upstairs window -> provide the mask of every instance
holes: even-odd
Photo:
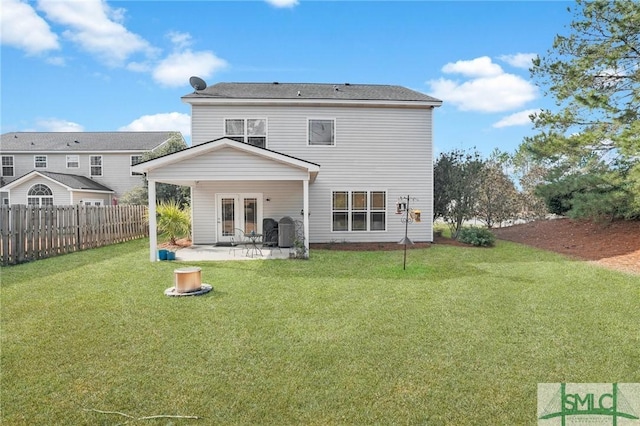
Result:
[[[334,191],[332,194],[332,231],[350,231],[354,232],[373,231],[386,231],[386,191]]]
[[[225,119],[225,137],[242,142],[248,143],[262,148],[266,148],[267,130],[266,119]]]
[[[3,156],[1,157],[2,167],[2,176],[9,177],[13,177],[15,172],[14,171],[14,157],[12,156]]]
[[[130,165],[133,166],[141,162],[142,162],[142,155],[131,155],[131,160]],[[144,175],[141,173],[133,172],[132,169],[130,173],[132,177],[133,176],[137,176]]]
[[[66,167],[69,169],[74,168],[72,169],[79,168],[79,155],[67,155],[66,158]]]
[[[308,145],[332,146],[335,145],[335,120],[331,119],[308,119]]]
[[[92,177],[95,176],[102,176],[103,174],[102,165],[103,167],[103,160],[102,156],[91,156],[90,159],[90,174]]]
[[[47,156],[45,155],[35,155],[34,158],[34,166],[36,169],[47,168]]]

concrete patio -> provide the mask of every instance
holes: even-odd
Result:
[[[291,248],[265,247],[261,247],[258,251],[251,248],[247,251],[247,247],[239,246],[234,247],[209,245],[194,245],[176,250],[176,260],[181,261],[210,261],[249,260],[287,259],[288,259]]]

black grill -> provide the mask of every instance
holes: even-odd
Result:
[[[278,245],[278,222],[273,219],[269,218],[263,218],[263,244],[266,246],[271,246],[273,247]]]

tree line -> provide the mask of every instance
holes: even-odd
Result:
[[[532,162],[531,158],[522,154],[512,155],[495,149],[486,160],[476,151],[458,149],[440,154],[434,165],[434,220],[443,219],[451,228],[453,238],[457,237],[465,222],[472,220],[478,220],[484,223],[488,229],[519,220],[529,221],[544,217],[548,212],[544,200],[538,193],[538,186],[543,180],[545,170]]]
[[[571,217],[595,220],[640,220],[640,3],[631,1],[610,2],[578,0],[567,9],[573,15],[569,34],[556,36],[553,44],[546,54],[533,60],[530,70],[532,79],[543,90],[544,95],[555,100],[556,108],[543,110],[530,116],[537,133],[525,139],[513,156],[495,151],[488,159],[482,159],[477,152],[457,150],[442,154],[434,164],[434,218],[444,218],[457,236],[463,221],[476,217],[489,227],[514,218],[534,218],[547,212]]]

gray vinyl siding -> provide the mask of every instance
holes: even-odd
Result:
[[[53,193],[53,204],[62,206],[72,204],[71,202],[72,194],[63,186],[42,177],[38,176],[11,190],[9,198],[12,204],[27,204],[27,195],[32,186],[40,183],[49,187]]]
[[[110,153],[106,154],[96,153],[70,153],[79,157],[79,168],[67,168],[66,157],[68,153],[43,153],[13,154],[15,174],[12,178],[5,178],[5,185],[21,177],[34,170],[78,175],[90,177],[97,182],[115,191],[114,197],[120,198],[125,193],[136,187],[143,185],[143,178],[139,176],[131,176],[130,167],[131,155],[142,155],[144,152],[129,152],[125,153]],[[102,176],[91,177],[90,170],[90,156],[101,155],[103,159],[102,163]],[[47,155],[47,168],[34,169],[34,155]]]
[[[194,244],[213,244],[217,242],[216,234],[218,213],[216,203],[216,194],[241,194],[245,193],[262,194],[263,210],[263,218],[271,218],[278,221],[285,216],[289,216],[296,220],[301,220],[300,212],[302,208],[302,181],[281,181],[273,182],[261,180],[263,181],[230,181],[200,182],[192,188],[192,216],[193,240]]]
[[[53,201],[54,205],[72,205],[72,194],[66,187],[43,177],[37,176],[25,182],[14,188],[10,192],[10,202],[13,204],[27,204],[27,194],[32,187],[37,184],[42,184],[48,186],[51,190],[53,194]]]
[[[367,242],[398,241],[404,234],[404,225],[395,213],[395,204],[399,197],[408,195],[418,200],[411,201],[411,207],[421,210],[422,222],[409,224],[409,237],[415,241],[432,241],[432,198],[433,194],[432,169],[433,165],[432,108],[350,107],[288,106],[197,106],[192,109],[192,144],[196,145],[224,136],[224,118],[267,118],[267,148],[321,165],[316,181],[310,184],[310,242],[348,241],[353,242]],[[387,192],[387,230],[383,232],[331,232],[331,193],[335,190],[371,190]],[[309,118],[335,118],[335,146],[307,146],[307,122]]]
[[[182,180],[189,181],[212,179],[241,180],[253,180],[270,179],[283,180],[304,179],[308,173],[300,169],[292,167],[286,167],[276,161],[228,148],[224,148],[213,152],[171,164],[149,173],[150,179],[176,181]]]
[[[27,204],[28,192],[35,184],[43,184],[49,187],[53,193],[53,201],[54,205],[73,205],[78,204],[84,200],[102,200],[103,205],[111,205],[111,194],[105,193],[86,191],[70,191],[67,187],[43,177],[37,176],[21,184],[12,189],[9,194],[10,204]]]

